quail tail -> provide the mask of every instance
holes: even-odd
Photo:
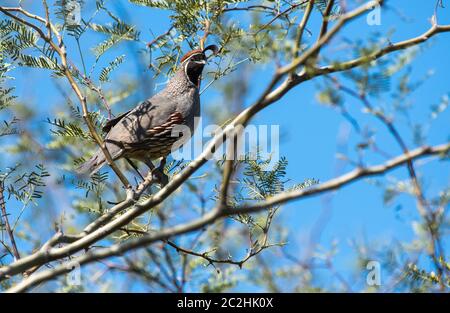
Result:
[[[98,151],[87,161],[79,166],[75,171],[79,174],[87,174],[92,175],[96,173],[105,163],[104,157],[102,155],[102,151]]]

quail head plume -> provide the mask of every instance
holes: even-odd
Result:
[[[200,116],[200,101],[199,90],[201,75],[207,60],[206,51],[211,50],[213,54],[217,54],[218,49],[214,44],[203,49],[192,50],[182,57],[179,68],[163,90],[140,104],[133,109],[107,122],[102,131],[107,133],[104,140],[108,150],[114,160],[122,158],[133,159],[144,162],[154,171],[153,159],[164,158],[171,152],[173,144],[181,138],[173,135],[171,130],[177,125],[183,125],[189,127],[191,136],[194,130],[194,118]],[[93,174],[106,164],[106,160],[102,150],[98,149],[90,159],[78,168],[76,172]]]

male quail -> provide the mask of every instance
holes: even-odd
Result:
[[[172,145],[181,137],[173,136],[172,129],[177,125],[183,125],[189,127],[191,136],[194,130],[194,118],[200,116],[200,98],[199,93],[200,77],[207,60],[205,52],[210,50],[217,55],[218,49],[214,44],[202,50],[200,49],[192,50],[182,57],[179,68],[163,90],[131,110],[107,122],[103,129],[106,134],[105,139],[106,147],[114,160],[122,158],[133,159],[144,162],[152,171],[156,170],[151,160],[162,158],[158,174],[162,186],[167,182],[167,177],[163,175],[161,170],[167,155],[171,153]],[[92,157],[78,168],[76,172],[93,174],[106,164],[106,160],[102,150],[98,149]]]

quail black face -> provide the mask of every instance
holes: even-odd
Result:
[[[199,85],[200,80],[200,76],[206,63],[206,58],[204,54],[202,53],[198,53],[191,55],[185,62],[185,72],[190,81],[191,82],[196,86],[198,87]]]

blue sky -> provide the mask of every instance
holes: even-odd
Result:
[[[282,131],[287,128],[290,139],[281,146],[281,153],[287,156],[290,161],[289,174],[295,180],[313,177],[323,181],[336,176],[335,167],[336,161],[334,157],[337,147],[337,136],[343,129],[350,128],[350,138],[356,136],[344,119],[330,108],[318,105],[315,99],[315,83],[309,82],[290,93],[282,100],[261,114],[259,119],[263,124],[276,120],[280,123]],[[346,268],[351,257],[346,241],[351,238],[361,239],[364,235],[370,240],[381,241],[388,243],[395,239],[410,241],[414,235],[411,225],[412,221],[417,219],[416,208],[413,201],[395,201],[393,205],[386,207],[382,201],[382,189],[360,182],[340,190],[332,198],[332,213],[322,236],[322,244],[337,238],[340,244],[342,268]],[[414,61],[412,69],[413,80],[422,78],[431,69],[435,74],[423,84],[413,95],[413,121],[422,122],[428,119],[430,105],[439,103],[441,97],[450,92],[449,78],[450,62],[447,56],[450,46],[450,38],[448,33],[434,39],[431,43]],[[410,23],[402,23],[396,14],[386,12],[382,14],[382,26],[372,26],[373,31],[384,33],[393,29],[392,43],[420,35],[430,27],[429,19],[434,9],[433,1],[408,1],[407,7],[404,1],[389,1],[389,5],[398,7],[405,15],[414,18]],[[283,213],[286,222],[292,224],[293,229],[301,230],[295,236],[301,240],[304,236],[308,236],[309,231],[323,209],[322,196],[287,205]],[[437,187],[448,185],[450,176],[449,164],[431,162],[419,168],[425,178],[426,195],[436,195]],[[449,137],[450,114],[447,110],[434,123],[427,136],[429,144],[439,144],[447,141]],[[394,155],[400,154],[400,150],[389,136],[381,123],[371,121],[370,125],[378,130],[376,138],[381,148]],[[364,17],[345,28],[345,36],[363,39],[367,36]],[[360,104],[350,98],[346,104],[350,111],[360,116]],[[407,141],[408,146],[413,148],[411,133],[400,121],[400,130]],[[440,11],[440,23],[444,24],[450,22],[449,9]],[[402,168],[387,174],[403,178],[407,177],[406,169]],[[400,203],[403,207],[398,213],[393,209]],[[351,170],[347,165],[342,171]]]
[[[415,203],[409,198],[401,197],[388,207],[383,205],[381,188],[365,182],[358,182],[334,193],[328,206],[324,205],[325,197],[321,196],[287,204],[276,219],[290,229],[288,250],[301,257],[304,252],[304,243],[308,241],[313,226],[325,209],[331,210],[319,243],[326,247],[335,240],[339,241],[339,253],[336,259],[336,268],[350,275],[354,255],[347,241],[351,239],[374,241],[388,243],[395,239],[409,241],[415,238],[411,223],[418,218]],[[350,165],[339,166],[335,157],[338,150],[337,135],[348,133],[349,138],[348,149],[350,155],[355,156],[353,147],[358,137],[347,121],[332,108],[318,104],[315,95],[317,91],[317,81],[311,81],[295,88],[282,99],[259,114],[254,120],[255,124],[278,124],[283,135],[279,153],[289,159],[288,176],[294,183],[310,178],[325,181],[352,169]],[[430,114],[430,106],[439,103],[442,96],[450,93],[449,72],[450,34],[442,34],[429,41],[413,62],[411,79],[419,80],[431,70],[435,73],[409,98],[413,106],[411,115],[414,122],[419,123],[427,121]],[[331,49],[324,49],[325,54],[331,58],[340,54],[332,49],[343,43],[342,38],[361,39],[363,43],[370,33],[394,31],[390,39],[394,42],[422,34],[431,26],[429,20],[434,10],[434,1],[402,0],[387,2],[392,7],[396,7],[404,16],[411,17],[411,21],[402,21],[393,10],[383,12],[380,26],[367,27],[364,17],[354,20],[331,44]],[[17,70],[16,92],[20,100],[33,102],[38,108],[43,121],[54,113],[56,108],[46,105],[61,99],[45,71]],[[126,1],[119,1],[117,7],[112,6],[114,11],[125,20],[137,24],[143,40],[152,40],[151,32],[156,35],[166,32],[169,14],[132,5],[127,16],[119,8]],[[438,189],[449,185],[450,169],[449,163],[434,162],[416,162],[425,180],[425,191],[428,196],[435,196]],[[376,138],[379,146],[392,155],[397,155],[401,152],[382,124],[362,112],[360,103],[347,97],[346,106],[362,124],[367,123],[377,130]],[[429,144],[445,143],[449,138],[450,113],[449,109],[434,120],[426,138]],[[245,105],[250,105],[258,96],[268,82],[273,69],[268,65],[251,77],[253,87]],[[143,93],[134,95],[126,104],[114,108],[116,114],[154,92],[154,86],[149,86]],[[117,56],[123,51],[130,58],[138,57],[137,49],[142,49],[143,45],[135,44],[112,50],[110,55]],[[112,76],[125,74],[134,77],[146,69],[133,67],[132,62],[127,62]],[[411,132],[401,116],[396,116],[400,130],[410,148],[414,148]],[[202,95],[204,110],[208,105],[209,100],[221,96],[212,88]],[[99,41],[102,36],[87,36],[82,43],[82,48],[86,49]],[[450,23],[450,12],[447,8],[439,11],[440,24]],[[389,107],[392,99],[385,96],[379,99],[372,99],[373,103]],[[388,174],[403,179],[407,177],[406,168],[401,168]],[[366,164],[374,164],[383,160],[375,157],[369,157]],[[319,19],[314,16],[310,28],[314,31]],[[86,54],[86,64],[92,63],[93,59]],[[249,287],[241,286],[237,290],[247,291]],[[69,46],[74,49],[74,44],[69,41]],[[450,249],[448,241],[445,248]]]

